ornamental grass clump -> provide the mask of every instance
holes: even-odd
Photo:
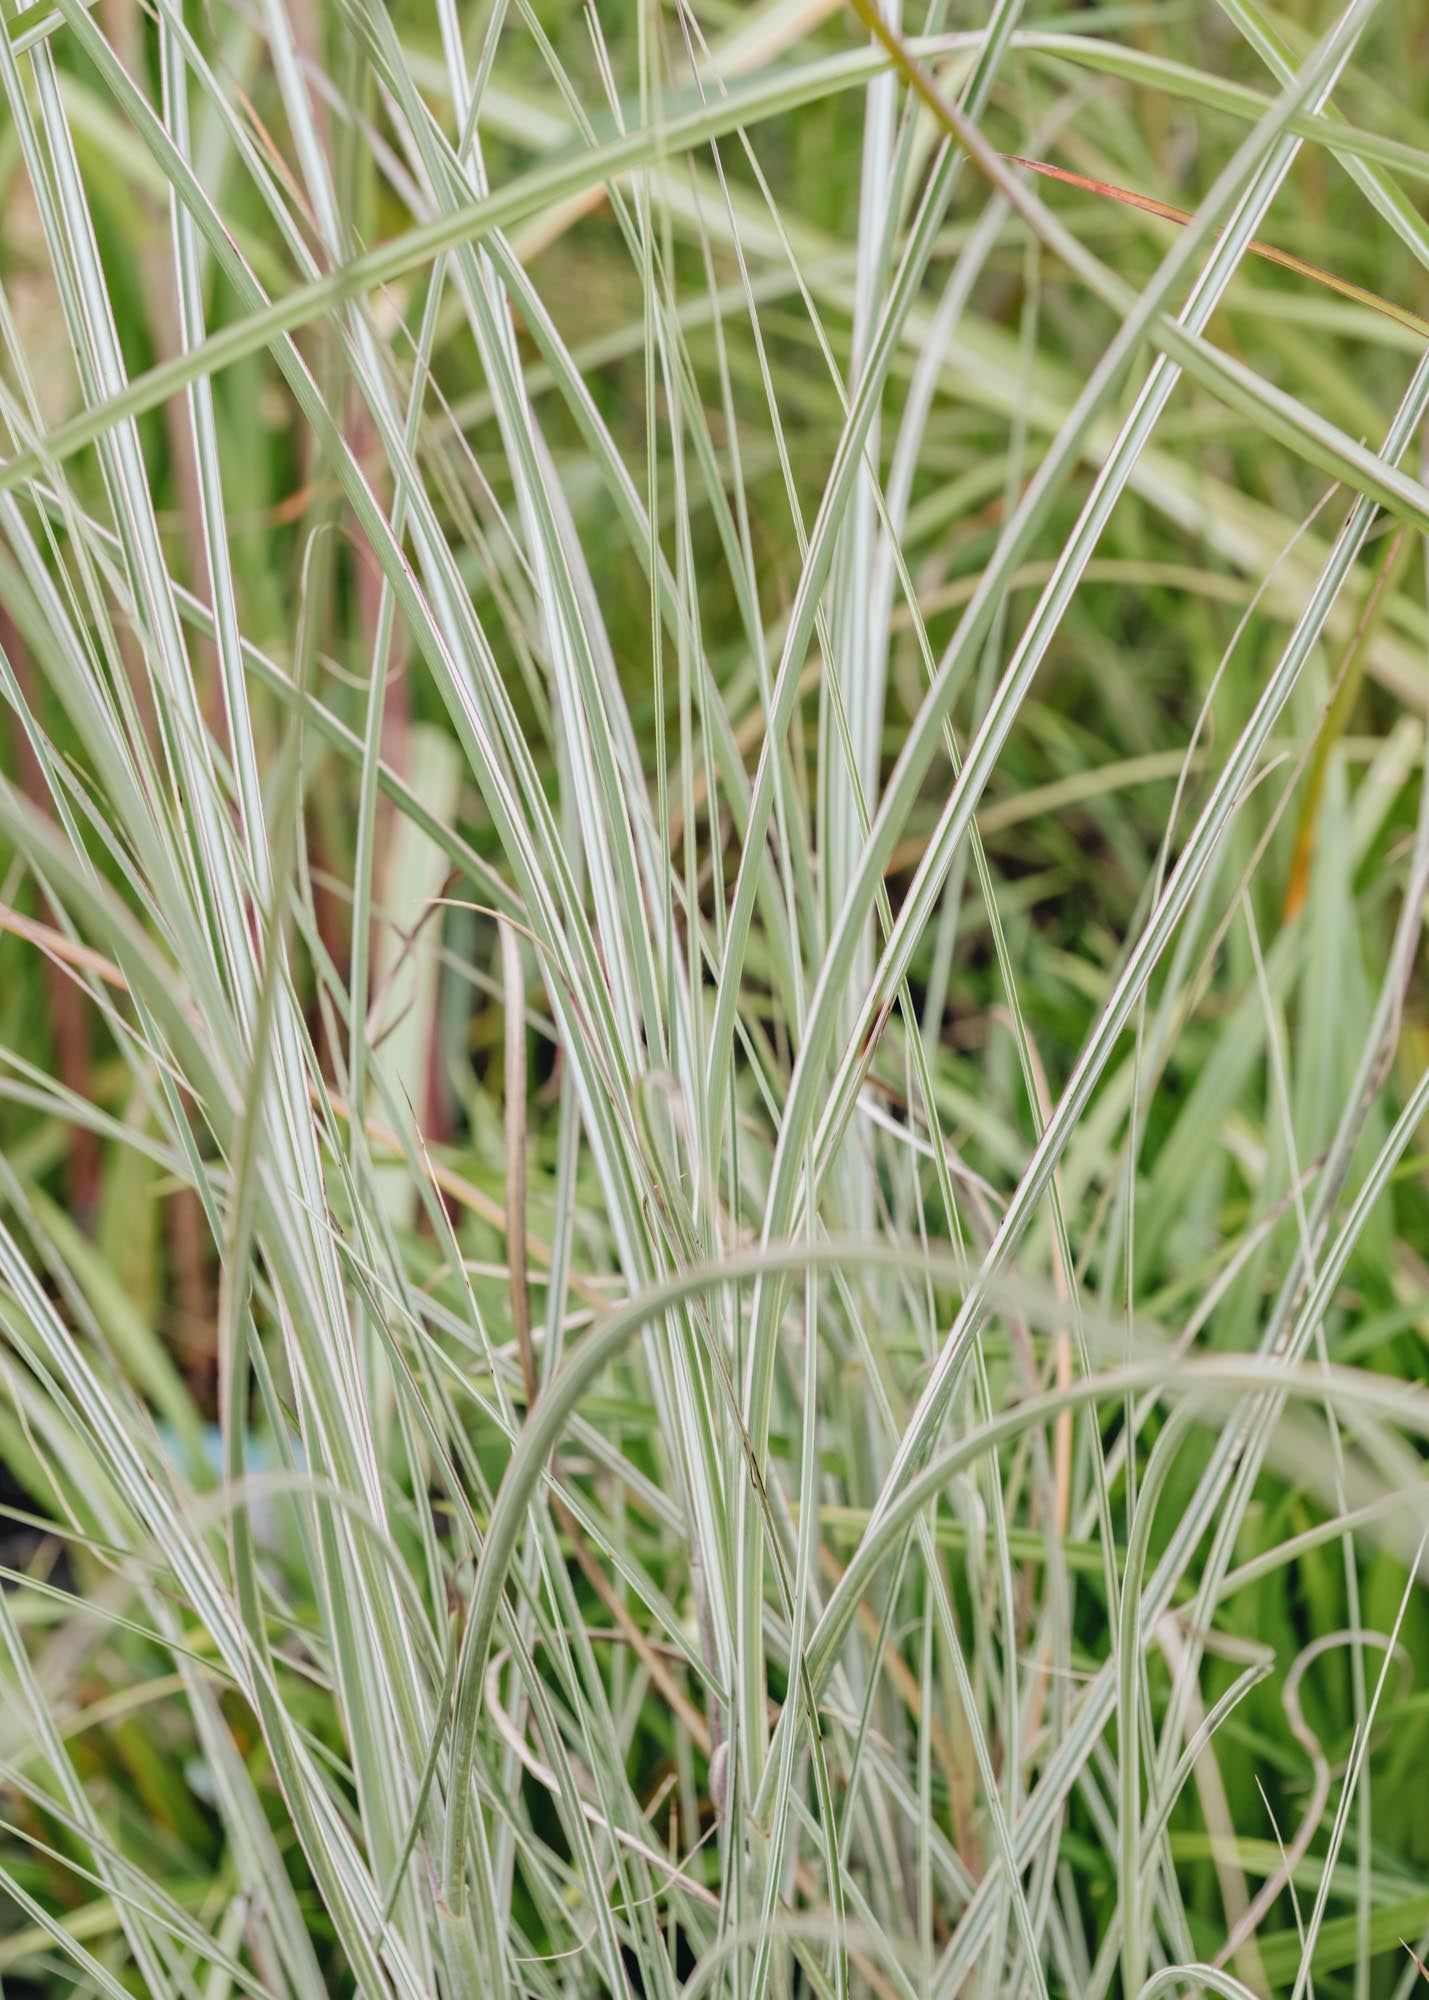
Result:
[[[1429,223],[1429,23],[1412,4],[920,8],[860,0],[641,0],[603,8],[446,0],[42,0],[5,11],[0,80],[0,1989],[176,2000],[655,1995],[667,2000],[1149,2000],[1162,1995],[1410,2000],[1429,1956],[1427,1137]]]

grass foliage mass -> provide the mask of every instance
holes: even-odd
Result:
[[[5,0],[0,78],[0,1994],[189,2000],[576,2000],[1413,1999],[1429,1956],[1429,986],[1429,596],[1429,11],[1400,0]]]

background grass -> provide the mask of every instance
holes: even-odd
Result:
[[[1429,17],[1411,2],[952,8],[423,0],[44,0],[8,9],[0,51],[0,1565],[0,1985],[8,1995],[804,1995],[1411,1994],[1429,1957],[1425,1390],[1429,1040],[1420,935],[1429,868],[1426,360]],[[1103,183],[1188,212],[1183,226],[1118,200]]]

